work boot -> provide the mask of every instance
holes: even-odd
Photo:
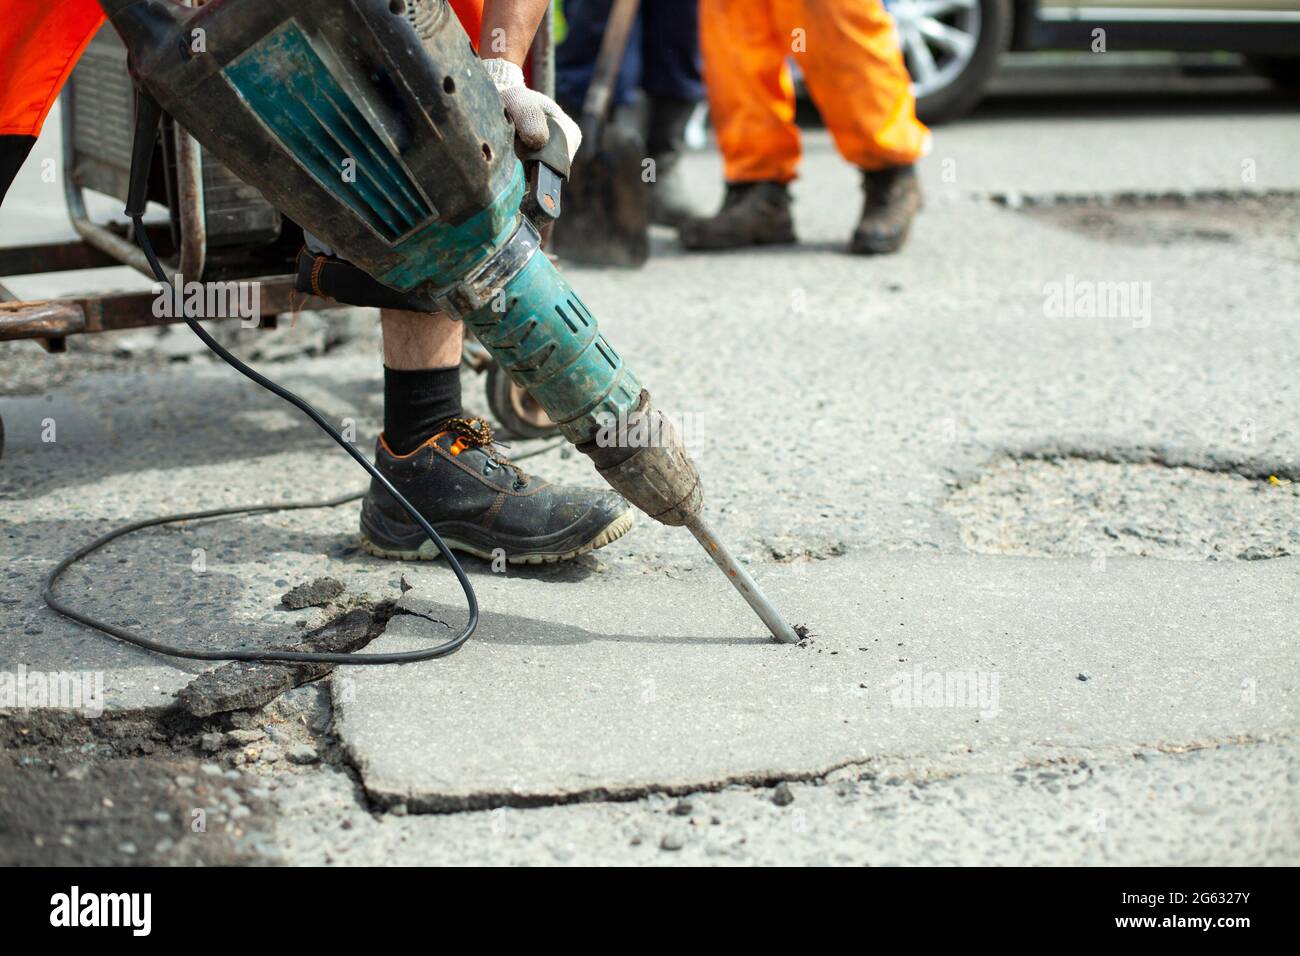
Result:
[[[734,248],[751,245],[792,243],[796,241],[791,212],[791,199],[786,184],[772,181],[728,183],[722,210],[712,218],[692,220],[679,229],[680,242],[688,250],[710,250]]]
[[[864,202],[862,214],[851,240],[850,251],[859,254],[888,254],[897,251],[905,242],[913,219],[923,202],[914,166],[909,165],[874,171],[864,171],[863,180]]]
[[[449,420],[438,433],[407,455],[394,455],[382,436],[377,443],[376,464],[382,474],[423,514],[449,547],[489,560],[502,554],[512,564],[540,564],[572,559],[617,540],[631,528],[633,517],[630,506],[615,492],[558,486],[527,473],[501,455],[494,445],[490,425],[481,418]],[[432,559],[440,555],[435,545],[382,485],[373,480],[361,509],[361,545],[365,551],[380,557],[405,560]]]
[[[649,218],[652,224],[678,228],[699,217],[701,211],[691,197],[678,163],[680,156],[671,154],[661,154],[655,158],[656,177],[650,188]]]
[[[654,160],[655,178],[651,186],[650,203],[650,221],[655,224],[677,228],[700,215],[700,211],[692,201],[679,167],[680,160],[686,148],[685,137],[686,128],[698,104],[692,100],[679,100],[654,96],[651,100],[646,140],[647,153]]]

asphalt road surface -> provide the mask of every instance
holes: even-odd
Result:
[[[1,716],[0,799],[25,809],[0,831],[0,858],[23,861],[376,863],[1293,864],[1300,862],[1300,751],[1296,739],[1300,648],[1300,178],[1297,103],[1251,90],[1188,92],[997,100],[966,123],[938,130],[922,171],[927,204],[902,255],[868,260],[844,254],[859,204],[856,180],[822,130],[809,130],[796,210],[798,247],[690,256],[657,231],[652,262],[636,273],[571,267],[566,273],[663,409],[687,424],[713,523],[791,620],[811,629],[804,646],[776,646],[686,532],[642,521],[614,546],[559,568],[493,570],[469,563],[486,614],[478,636],[454,658],[416,666],[341,670],[271,701],[283,676],[221,672],[244,709],[176,715],[174,701],[206,668],[126,648],[53,616],[37,594],[42,577],[66,551],[119,523],[167,511],[334,495],[364,485],[362,473],[295,412],[196,351],[185,329],[74,340],[68,356],[47,356],[30,342],[0,347],[0,634],[0,673],[74,671],[103,676],[103,717],[13,707]],[[396,565],[358,551],[355,505],[149,531],[116,545],[67,577],[64,594],[164,641],[201,646],[287,644],[357,607],[384,652],[434,642],[464,620],[457,587],[441,564]],[[302,315],[293,327],[226,335],[270,373],[373,443],[383,399],[373,313]],[[0,216],[4,244],[69,237],[56,184],[42,181],[40,162],[58,151],[55,133],[40,143]],[[122,269],[57,281],[31,276],[8,284],[23,297],[146,282]],[[708,151],[691,155],[683,168],[702,206],[720,196],[720,162]],[[283,592],[327,575],[344,591],[325,607],[285,609]],[[595,483],[585,458],[553,452],[528,464],[553,479]],[[469,406],[484,410],[481,379],[464,374]],[[204,835],[187,825],[195,808],[211,815]]]

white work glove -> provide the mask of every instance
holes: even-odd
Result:
[[[522,69],[517,64],[502,58],[489,58],[481,60],[500,95],[505,109],[515,125],[518,136],[529,149],[539,149],[549,141],[547,117],[553,117],[565,136],[570,162],[575,156],[583,137],[578,126],[551,98],[526,86]]]

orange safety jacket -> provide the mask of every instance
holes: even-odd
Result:
[[[0,203],[34,144],[46,117],[82,51],[105,17],[96,0],[8,0],[7,16],[0,23]]]

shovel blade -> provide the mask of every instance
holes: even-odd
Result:
[[[649,251],[649,191],[641,177],[645,151],[639,136],[608,123],[602,131],[596,149],[589,155],[579,154],[562,194],[562,214],[555,223],[552,240],[554,250],[562,259],[585,264],[630,267],[639,267],[646,261]]]

